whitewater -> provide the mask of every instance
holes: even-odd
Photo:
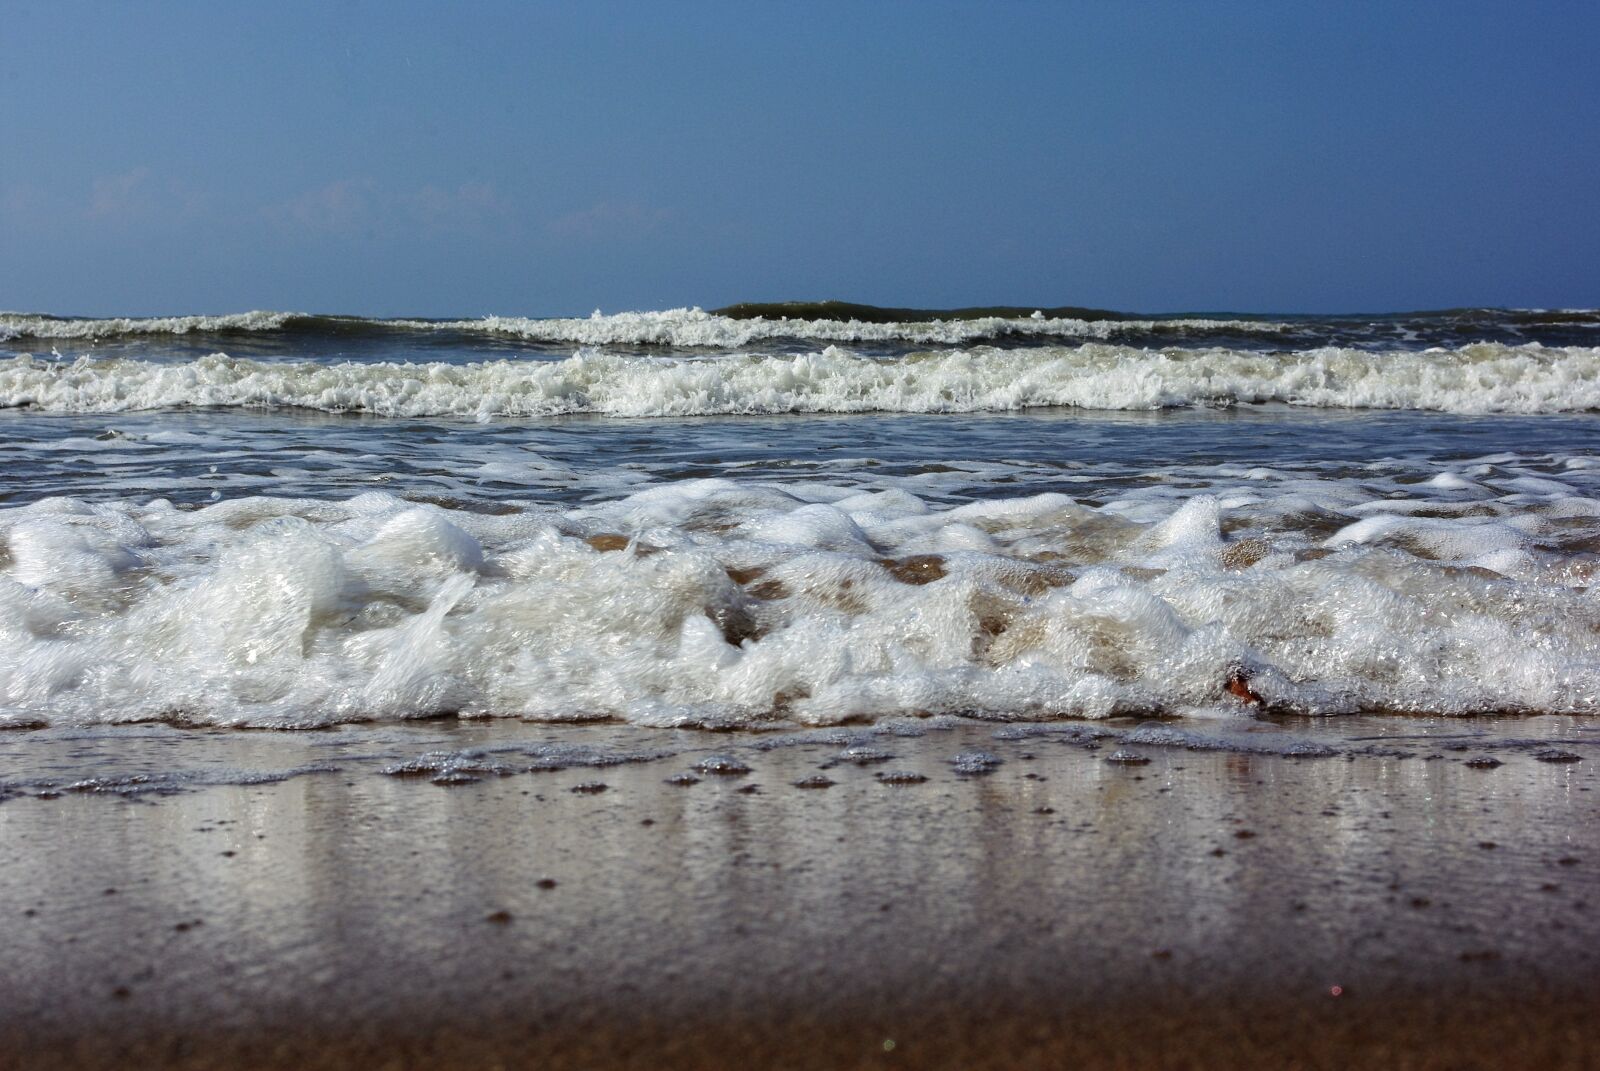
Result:
[[[1058,310],[892,318],[903,310],[825,316],[671,310],[569,319],[374,320],[276,313],[92,321],[5,313],[0,324],[0,725],[80,727],[131,721],[286,729],[440,716],[751,730],[946,717],[1035,722],[1153,716],[1210,722],[1383,713],[1453,716],[1593,712],[1600,701],[1600,360],[1594,312],[1467,310],[1362,318],[1057,315]]]
[[[1096,344],[1065,348],[947,350],[876,359],[833,347],[814,353],[688,358],[630,357],[587,348],[563,360],[450,363],[267,362],[216,354],[177,363],[81,357],[71,361],[40,360],[26,354],[0,364],[0,406],[106,413],[185,406],[295,408],[409,417],[469,416],[481,419],[587,413],[637,417],[767,413],[965,412],[1059,406],[1107,410],[1271,403],[1318,407],[1531,413],[1600,410],[1600,348],[1486,345],[1450,350],[1380,352],[1335,348],[1277,354],[1219,349],[1160,351]]]

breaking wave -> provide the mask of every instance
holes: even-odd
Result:
[[[36,314],[0,313],[0,342],[29,339],[52,340],[84,340],[146,335],[222,334],[249,332],[269,332],[281,330],[294,321],[308,319],[297,314],[284,312],[251,311],[237,314],[134,318],[67,318]]]
[[[1185,318],[1159,319],[1055,317],[1035,314],[901,321],[818,318],[729,317],[694,308],[654,312],[632,312],[581,319],[535,319],[498,316],[469,321],[401,322],[407,326],[437,330],[474,331],[543,343],[572,343],[589,346],[642,345],[678,348],[737,348],[784,339],[842,343],[869,342],[904,342],[933,345],[957,345],[1004,339],[1108,339],[1164,335],[1171,337],[1220,333],[1273,335],[1290,329],[1286,324],[1257,320]]]
[[[0,407],[29,407],[48,412],[107,413],[189,406],[311,409],[402,417],[456,416],[480,418],[589,414],[635,417],[675,417],[728,414],[1005,411],[1041,407],[1130,410],[1265,403],[1331,408],[1428,410],[1463,413],[1549,413],[1600,410],[1600,348],[1483,343],[1451,350],[1383,351],[1331,348],[1275,354],[1219,348],[1160,351],[1097,343],[1072,346],[935,350],[890,358],[865,357],[837,347],[801,354],[677,358],[614,354],[587,348],[564,360],[505,360],[462,364],[269,362],[217,354],[183,362],[81,357],[72,361],[19,357],[0,361]]]
[[[677,348],[736,348],[767,341],[785,339],[833,342],[899,342],[953,344],[1008,338],[1115,338],[1159,333],[1171,337],[1192,333],[1220,332],[1274,334],[1289,326],[1268,321],[1238,319],[1047,316],[1040,312],[1011,315],[969,315],[888,321],[879,318],[722,315],[693,307],[669,310],[631,312],[575,318],[484,317],[475,319],[375,319],[261,311],[225,315],[136,318],[77,319],[0,312],[0,340],[107,340],[132,336],[273,333],[337,337],[363,334],[450,333],[515,339],[532,343],[595,346],[616,345]]]
[[[1586,341],[1600,328],[1600,313],[1593,310],[1524,310],[1468,309],[1372,316],[1266,317],[1232,314],[1136,315],[1078,308],[1035,310],[1016,308],[941,310],[888,309],[837,302],[737,305],[710,312],[695,307],[562,318],[488,316],[472,319],[381,319],[265,311],[232,314],[133,318],[70,318],[38,314],[0,313],[0,341],[105,340],[149,336],[281,334],[309,343],[318,338],[450,336],[507,339],[543,345],[734,349],[778,341],[960,345],[999,341],[1098,340],[1169,345],[1247,338],[1301,347],[1314,344],[1456,345],[1477,340],[1561,344]]]
[[[1177,502],[1139,493],[1097,508],[1057,493],[940,507],[913,493],[914,480],[876,492],[817,482],[788,487],[723,479],[668,481],[609,502],[492,515],[420,505],[374,491],[341,500],[242,497],[190,511],[159,501],[51,499],[0,511],[0,726],[146,720],[281,727],[449,713],[554,720],[612,718],[653,725],[825,724],[914,713],[976,714],[1015,721],[1159,712],[1244,714],[1251,702],[1312,715],[1383,709],[1438,714],[1594,711],[1600,699],[1600,605],[1592,594],[1598,501],[1593,459],[1571,458],[1556,478],[1527,476],[1517,457],[1443,467],[1397,502],[1387,482],[1279,480],[1251,471],[1239,488]]]

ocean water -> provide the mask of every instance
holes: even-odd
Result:
[[[887,724],[949,716],[1023,722],[1162,716],[1193,727],[1286,717],[1591,714],[1600,700],[1600,312],[1475,310],[1344,318],[1192,316],[1132,320],[1096,314],[837,319],[767,309],[755,317],[677,310],[568,319],[370,320],[274,313],[111,321],[0,313],[0,726],[92,727],[127,722],[301,729],[438,715],[732,730]]]

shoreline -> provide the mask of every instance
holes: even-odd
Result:
[[[834,735],[764,749],[744,734],[676,734],[693,744],[651,760],[516,773],[446,786],[350,760],[287,781],[196,787],[171,794],[72,793],[0,803],[0,912],[12,945],[0,1002],[0,1067],[619,1067],[1350,1066],[1593,1066],[1600,1040],[1591,1012],[1600,993],[1600,799],[1591,762],[1548,763],[1512,747],[1499,768],[1473,769],[1445,736],[1409,759],[1393,748],[1322,758],[1118,744],[1051,734],[1007,738],[991,725],[962,725],[913,737],[884,733],[844,749]],[[317,734],[169,733],[127,750],[140,762],[253,760]],[[638,741],[639,730],[516,724],[420,730],[411,751],[441,735],[499,756],[517,740]],[[43,763],[103,746],[91,738],[56,741]],[[712,752],[749,770],[717,774]],[[998,763],[952,762],[981,750]]]

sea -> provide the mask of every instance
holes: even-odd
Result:
[[[443,718],[559,723],[734,732],[971,721],[1080,724],[1123,717],[1172,729],[1397,716],[1432,719],[1595,714],[1600,692],[1600,311],[1471,309],[1363,316],[1125,315],[1091,310],[914,310],[780,305],[608,313],[579,318],[375,319],[273,312],[115,320],[0,313],[0,726],[68,731],[120,725],[301,730]]]

